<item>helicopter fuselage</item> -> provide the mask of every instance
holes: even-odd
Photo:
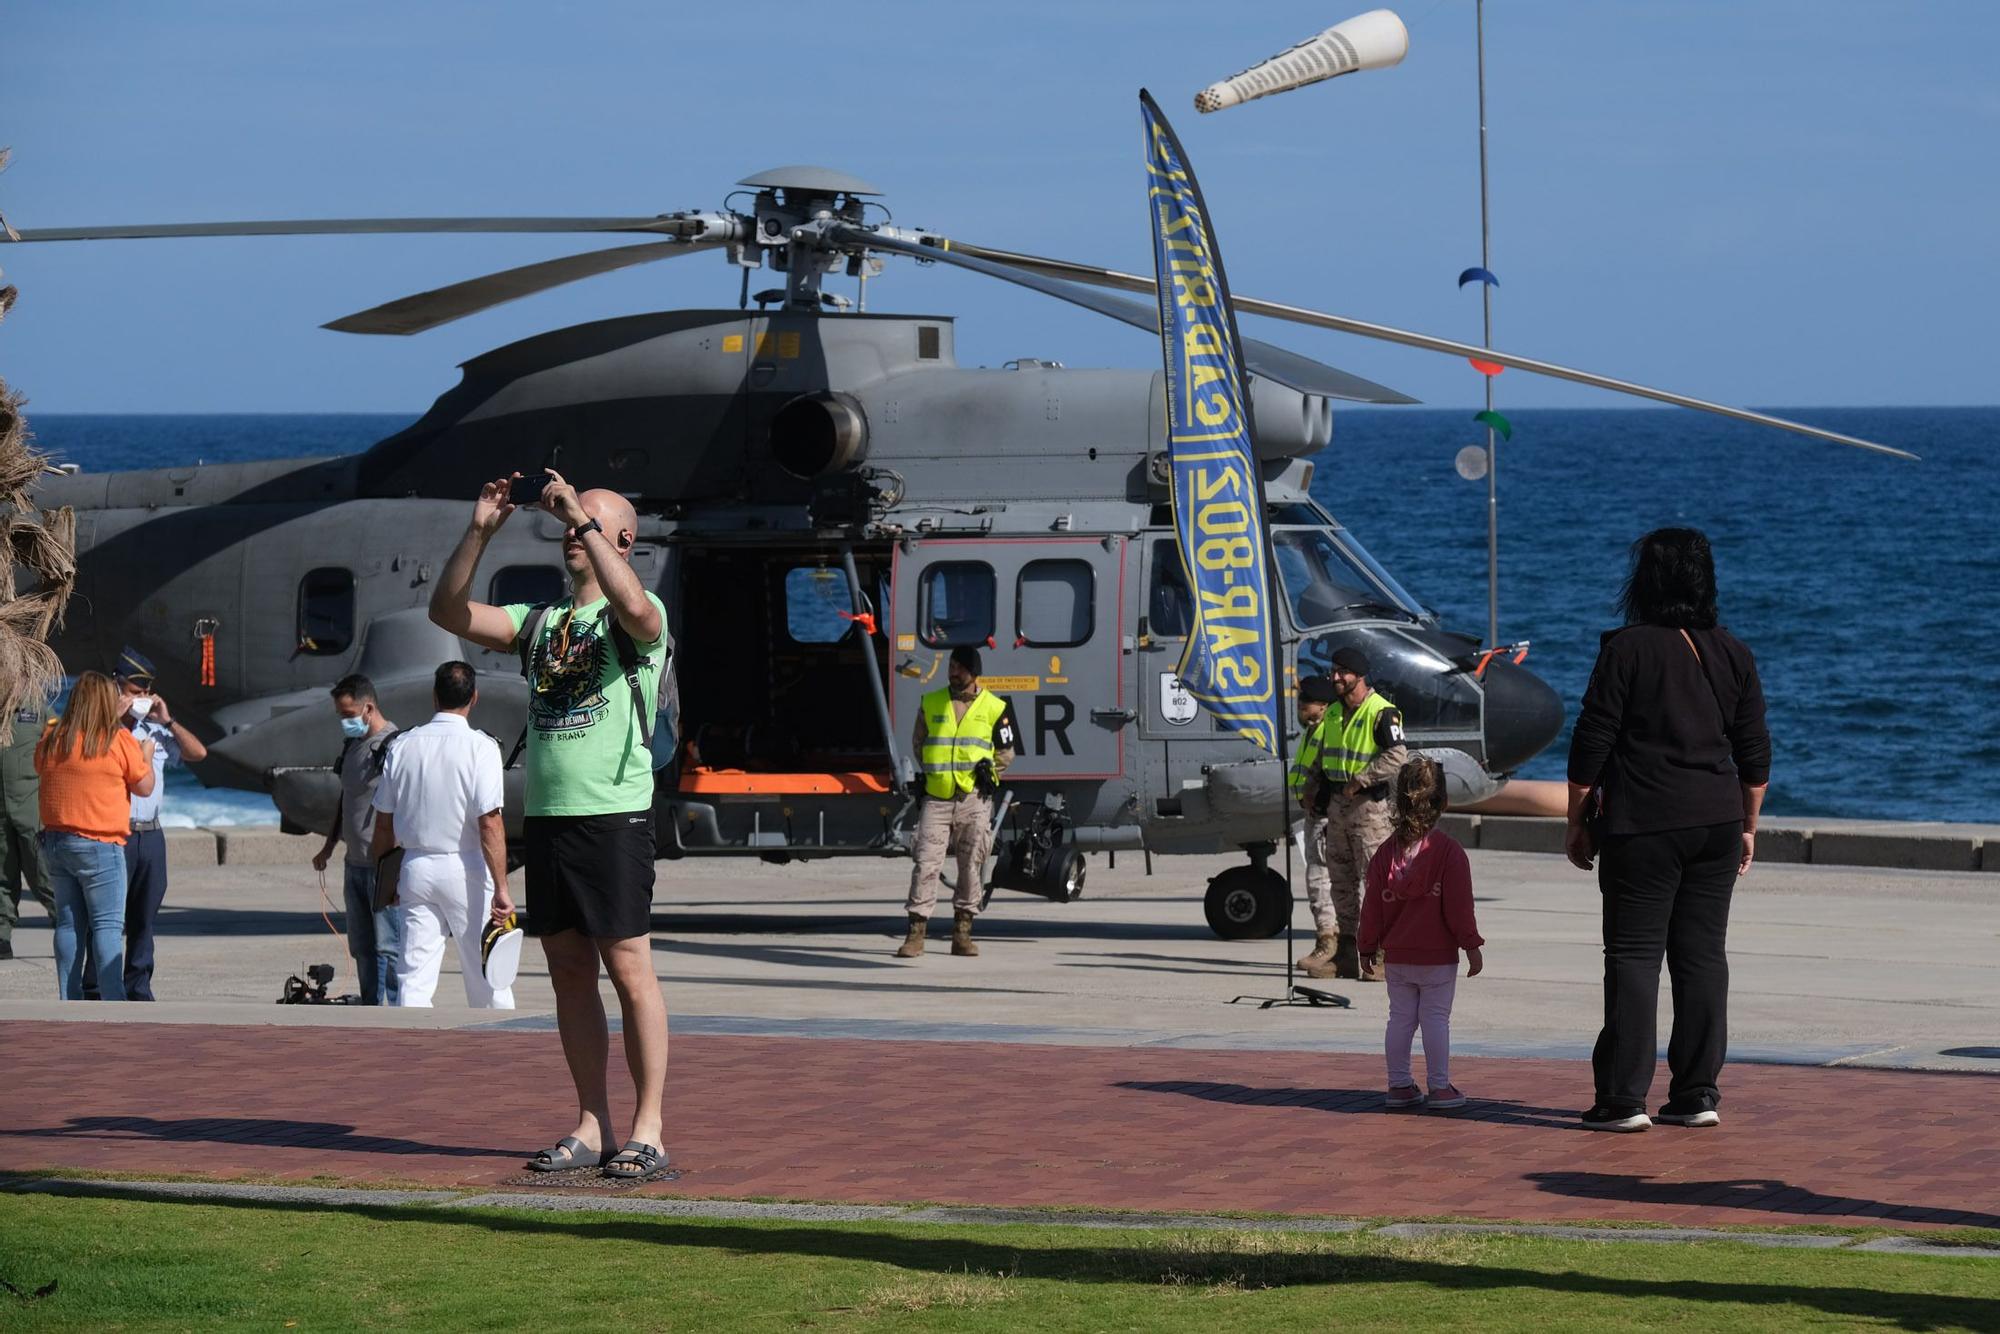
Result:
[[[1190,612],[1169,510],[1160,375],[1023,361],[998,370],[958,367],[950,318],[724,310],[638,316],[559,330],[484,354],[420,421],[359,455],[50,478],[39,497],[78,510],[79,603],[57,646],[72,667],[108,660],[127,641],[153,657],[178,714],[215,738],[204,781],[271,792],[290,827],[330,827],[340,737],[324,692],[349,671],[371,676],[388,715],[407,726],[428,716],[431,670],[456,656],[480,669],[478,722],[510,746],[523,722],[527,690],[514,657],[480,649],[430,624],[424,608],[482,480],[553,465],[576,483],[624,492],[641,515],[633,566],[670,610],[683,751],[658,787],[658,841],[663,854],[900,855],[917,782],[909,742],[922,694],[939,687],[953,646],[979,646],[988,686],[1012,700],[1023,748],[1008,777],[999,882],[1062,897],[1064,848],[1195,852],[1266,844],[1284,835],[1279,762],[1217,726],[1178,683]],[[1340,644],[1359,644],[1374,661],[1373,684],[1403,709],[1411,745],[1444,756],[1457,800],[1485,796],[1561,729],[1561,707],[1545,683],[1502,658],[1476,671],[1477,641],[1441,628],[1309,495],[1313,461],[1332,433],[1328,401],[1258,378],[1251,385],[1276,561],[1285,583],[1278,620],[1288,675],[1322,669]],[[558,522],[525,510],[487,548],[474,596],[497,603],[554,601],[565,593]],[[519,818],[519,771],[509,771],[510,827]]]

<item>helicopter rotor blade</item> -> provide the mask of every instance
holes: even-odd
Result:
[[[663,241],[638,244],[578,254],[504,270],[391,301],[323,324],[324,329],[357,334],[408,335],[422,332],[508,302],[575,281],[628,267],[721,247],[722,242]]]
[[[1231,302],[1240,313],[1255,314],[1436,352],[1493,362],[1520,370],[1736,419],[1898,458],[1919,461],[1919,456],[1909,451],[1747,409],[1741,409],[1540,360],[1387,326],[1231,293]],[[938,237],[926,239],[925,248],[986,260],[1048,277],[1152,295],[1156,289],[1152,278],[1070,261],[1005,251]]]
[[[332,235],[430,233],[552,233],[645,232],[684,235],[679,219],[656,217],[490,217],[378,219],[322,219],[126,225],[62,228],[23,229],[10,238],[0,233],[0,244],[58,241],[293,235]]]
[[[841,244],[853,244],[932,262],[942,262],[1010,282],[1116,319],[1157,336],[1159,332],[1158,311],[1150,305],[1103,296],[1070,282],[1054,281],[1020,267],[840,224],[828,229],[829,238]],[[1306,394],[1372,404],[1413,404],[1417,399],[1261,340],[1244,339],[1244,366],[1252,373]]]

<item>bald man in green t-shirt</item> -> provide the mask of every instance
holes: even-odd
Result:
[[[661,1112],[668,1055],[668,1020],[649,945],[654,869],[652,765],[641,719],[652,717],[670,645],[664,609],[629,566],[639,523],[630,502],[612,490],[576,490],[553,469],[535,505],[564,523],[563,553],[571,595],[547,608],[527,656],[530,687],[525,836],[526,907],[544,947],[556,996],[558,1025],[579,1103],[575,1128],[528,1164],[541,1172],[595,1165],[614,1180],[643,1181],[666,1171]],[[448,631],[495,651],[514,652],[537,609],[524,605],[501,607],[471,601],[470,587],[484,549],[517,507],[509,497],[516,474],[483,485],[468,530],[445,567],[429,607],[432,620]],[[625,1052],[637,1092],[630,1137],[617,1149],[607,1088],[608,1025],[598,990],[600,962],[620,998]],[[623,659],[630,659],[640,695],[636,702]]]

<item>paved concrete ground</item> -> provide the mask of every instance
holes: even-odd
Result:
[[[662,864],[654,946],[679,1031],[1366,1051],[1378,1050],[1386,1002],[1380,988],[1341,983],[1352,1010],[1269,1010],[1224,1003],[1237,994],[1275,995],[1284,989],[1280,942],[1218,942],[1203,923],[1198,890],[1228,858],[1157,858],[1152,878],[1130,853],[1113,869],[1094,856],[1085,899],[1065,906],[1002,891],[980,924],[981,958],[953,959],[939,941],[922,961],[893,960],[907,864],[869,860],[788,865],[694,860]],[[1990,875],[1760,865],[1740,886],[1732,920],[1732,1051],[1739,1059],[2000,1070],[2000,896]],[[513,1017],[466,1011],[455,975],[445,977],[433,1013],[273,1006],[285,976],[322,959],[341,965],[340,987],[352,990],[352,970],[324,918],[305,840],[293,840],[297,857],[274,864],[177,868],[162,921],[154,1018],[431,1027],[505,1022],[528,1030],[548,1026],[553,999],[531,942]],[[1476,850],[1472,855],[1482,928],[1488,938],[1486,974],[1462,983],[1453,1026],[1464,1053],[1585,1056],[1598,1018],[1600,962],[1594,881],[1553,856]],[[0,965],[0,1018],[119,1018],[118,1008],[56,1004],[47,920],[28,904],[14,962]]]

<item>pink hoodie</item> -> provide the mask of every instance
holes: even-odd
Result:
[[[1480,948],[1484,943],[1476,926],[1469,862],[1462,847],[1447,834],[1433,828],[1405,858],[1400,840],[1393,835],[1378,850],[1368,866],[1357,942],[1364,958],[1381,947],[1390,963],[1421,965],[1456,964],[1461,950]]]

